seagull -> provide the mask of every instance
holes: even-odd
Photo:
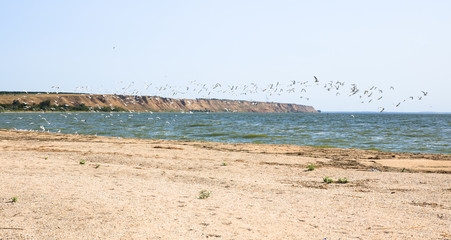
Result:
[[[424,95],[425,97],[428,93],[429,92],[421,91]]]
[[[315,82],[318,83],[319,81],[316,76],[314,76]]]

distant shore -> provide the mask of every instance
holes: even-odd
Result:
[[[0,208],[0,238],[13,239],[135,238],[192,239],[209,238],[232,239],[346,239],[353,238],[376,239],[441,239],[449,237],[451,221],[451,187],[448,175],[451,171],[451,154],[426,154],[392,153],[366,150],[323,148],[287,145],[237,144],[185,141],[154,140],[58,134],[26,131],[0,130],[1,167]],[[326,183],[324,179],[331,179],[332,183]]]
[[[43,94],[15,93],[13,94],[0,94],[0,111],[10,110],[39,111],[43,110],[48,111],[93,111],[97,112],[118,111],[128,111],[145,112],[147,111],[158,112],[255,112],[267,113],[302,112],[317,113],[318,111],[311,106],[297,104],[250,101],[238,100],[216,99],[212,98],[208,99],[203,98],[199,99],[181,99],[153,96],[120,95],[110,94],[91,94],[55,93]]]

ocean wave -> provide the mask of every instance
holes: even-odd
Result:
[[[188,127],[199,127],[210,126],[214,126],[210,124],[191,124],[189,125],[185,125]]]

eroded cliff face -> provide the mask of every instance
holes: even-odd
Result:
[[[97,95],[95,94],[6,94],[0,96],[0,103],[5,104],[9,104],[16,100],[29,105],[38,104],[49,99],[51,105],[66,106],[77,106],[83,104],[95,110],[96,108],[105,107],[122,108],[129,111],[177,112],[186,111],[233,112],[250,112],[273,113],[296,112],[307,112],[316,113],[317,111],[311,106],[292,104],[264,102],[257,102],[234,100],[202,99],[177,99],[152,96],[113,95],[107,94]]]

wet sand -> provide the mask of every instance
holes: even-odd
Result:
[[[241,144],[110,138],[7,130],[0,130],[0,239],[264,239],[451,239],[451,155],[433,154],[390,153],[364,150],[320,148],[286,145]],[[333,179],[346,178],[350,181],[345,184],[322,182],[325,175]],[[201,189],[211,193],[208,198],[199,199]],[[310,163],[317,166],[312,172],[305,169]]]

